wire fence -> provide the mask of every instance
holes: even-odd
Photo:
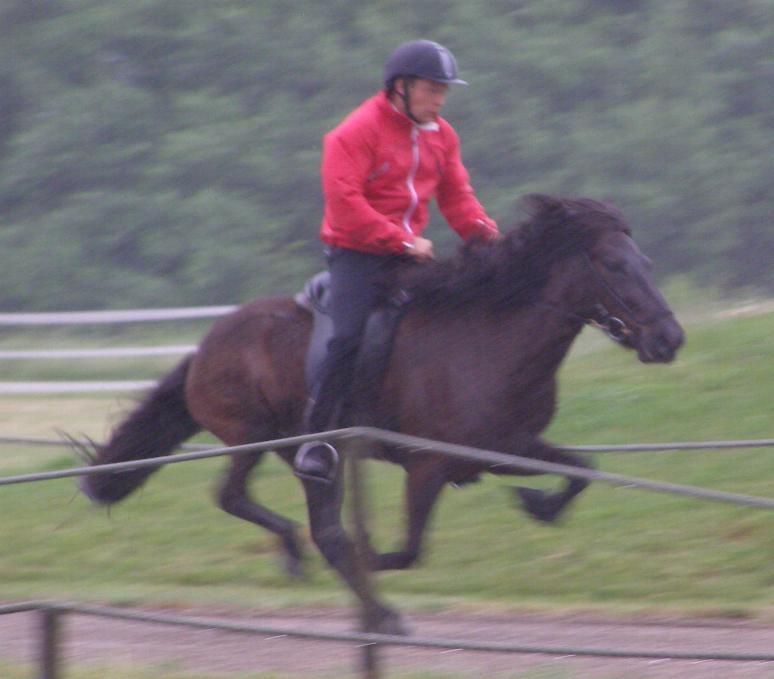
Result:
[[[671,651],[667,650],[646,651],[548,646],[531,646],[496,643],[478,643],[457,640],[412,638],[375,634],[321,632],[309,629],[279,629],[267,626],[229,623],[73,604],[46,603],[36,606],[41,615],[39,661],[41,679],[61,679],[59,618],[66,614],[98,615],[122,619],[253,634],[283,635],[325,641],[347,641],[358,644],[363,650],[362,676],[367,679],[377,679],[381,676],[377,659],[377,649],[389,646],[408,646],[454,650],[507,653],[530,653],[559,656],[587,656],[629,658],[712,660],[774,662],[774,654]],[[665,483],[555,464],[465,446],[461,446],[367,427],[354,427],[325,433],[279,439],[231,447],[199,450],[174,456],[14,476],[0,478],[0,486],[120,471],[234,455],[298,445],[314,438],[343,441],[351,439],[375,440],[400,446],[416,453],[433,452],[476,461],[490,466],[523,468],[627,486],[759,508],[774,509],[774,499],[757,497]],[[0,613],[31,609],[32,604],[21,604],[7,609],[0,608]]]
[[[352,642],[362,649],[362,676],[368,679],[379,679],[380,673],[376,655],[377,649],[389,646],[402,646],[483,652],[629,658],[774,662],[774,653],[691,652],[671,650],[637,650],[525,645],[473,642],[466,640],[416,638],[368,633],[333,633],[310,629],[289,629],[260,625],[249,625],[196,618],[156,614],[104,607],[54,602],[26,602],[0,608],[0,614],[35,610],[40,613],[38,664],[40,679],[61,679],[60,638],[60,619],[65,615],[78,614],[204,629],[266,635],[281,635],[325,641]],[[318,434],[292,437],[232,447],[199,450],[175,456],[0,478],[0,486],[119,471],[233,455],[298,445],[314,438],[343,441],[354,439],[376,440],[400,446],[415,452],[438,452],[495,466],[514,466],[552,473],[576,476],[611,483],[686,495],[762,508],[774,509],[774,500],[655,482],[543,462],[470,447],[457,445],[365,427],[356,427]],[[352,474],[350,483],[354,483],[359,475]],[[353,452],[344,445],[343,452]],[[359,455],[351,457],[354,464]]]
[[[41,616],[39,650],[40,679],[61,679],[60,640],[60,618],[66,614],[96,615],[121,619],[256,634],[275,634],[326,641],[349,641],[362,647],[362,676],[366,679],[377,679],[381,676],[377,659],[377,648],[397,645],[418,647],[486,652],[631,658],[711,660],[774,662],[774,653],[756,654],[693,652],[665,650],[640,651],[621,649],[577,648],[550,646],[532,646],[439,639],[425,639],[367,633],[331,633],[305,629],[287,630],[258,625],[247,625],[73,604],[35,602],[0,608],[0,614],[39,609]],[[476,461],[489,466],[504,466],[578,477],[630,487],[634,487],[759,508],[774,509],[774,499],[727,493],[689,486],[665,483],[555,464],[466,446],[457,445],[366,427],[356,427],[317,434],[292,437],[226,448],[207,448],[174,456],[5,477],[0,478],[0,486],[135,469],[294,446],[316,438],[338,441],[358,439],[382,441],[418,453],[431,451]],[[367,530],[363,527],[359,533],[367,536]],[[353,494],[363,487],[359,488],[349,488]],[[17,441],[9,438],[1,441]]]
[[[368,427],[353,427],[332,431],[284,438],[229,447],[218,447],[175,455],[94,466],[81,467],[37,473],[0,477],[0,486],[82,476],[160,466],[233,455],[245,454],[298,446],[308,441],[321,439],[331,441],[359,439],[377,441],[397,446],[414,453],[433,452],[478,462],[489,468],[527,470],[600,482],[622,487],[636,488],[752,507],[774,509],[774,499],[707,489],[694,486],[655,481],[635,477],[537,460],[520,456],[439,441]]]
[[[217,619],[153,613],[110,607],[51,601],[30,601],[0,607],[0,615],[37,611],[39,615],[39,630],[37,652],[40,679],[61,679],[63,663],[61,658],[62,632],[62,619],[67,615],[82,615],[141,623],[181,627],[192,629],[254,635],[269,638],[291,638],[333,642],[347,642],[358,648],[378,648],[399,647],[506,654],[609,658],[662,660],[721,661],[743,663],[774,663],[774,652],[754,653],[692,651],[669,649],[648,650],[599,647],[595,648],[547,645],[534,645],[473,641],[466,639],[446,639],[351,632],[328,632],[317,629],[297,627],[292,629],[268,625],[227,622]]]
[[[60,638],[60,618],[66,614],[94,615],[119,619],[265,635],[281,634],[285,636],[330,641],[349,641],[363,648],[362,676],[368,679],[378,679],[380,674],[376,660],[377,649],[389,646],[404,646],[484,652],[634,658],[774,662],[774,653],[691,652],[667,650],[637,650],[514,645],[499,643],[479,643],[461,640],[414,638],[368,633],[335,633],[299,628],[291,630],[259,625],[249,625],[92,606],[45,602],[28,602],[0,608],[0,614],[36,610],[41,614],[38,660],[41,679],[61,679]],[[355,427],[318,434],[293,437],[231,447],[199,450],[174,456],[31,474],[27,474],[0,478],[0,486],[127,470],[150,466],[180,463],[298,445],[314,438],[344,441],[354,439],[377,440],[417,452],[434,452],[476,461],[492,466],[508,466],[579,477],[620,485],[774,510],[774,499],[756,497],[664,483],[543,462],[470,447],[457,445],[365,427]]]
[[[662,650],[650,651],[529,646],[456,640],[410,638],[366,633],[328,633],[307,629],[286,630],[260,625],[248,625],[196,618],[145,613],[120,609],[56,602],[24,602],[0,607],[0,615],[35,610],[41,615],[39,661],[41,679],[61,679],[60,617],[77,614],[262,635],[280,634],[292,637],[351,642],[364,649],[363,676],[372,679],[379,675],[374,653],[376,648],[395,645],[469,651],[632,658],[774,662],[774,654],[706,653]],[[477,462],[489,468],[509,468],[561,475],[622,486],[765,509],[774,509],[774,499],[661,482],[541,461],[504,453],[426,439],[368,427],[355,427],[318,434],[292,437],[223,448],[204,444],[182,446],[188,451],[174,456],[3,477],[0,486],[159,466],[296,446],[308,440],[323,438],[330,441],[366,440],[382,442],[417,453],[430,451]],[[66,325],[199,319],[227,314],[236,306],[175,309],[19,314],[0,314],[0,325]],[[64,349],[49,351],[1,351],[0,360],[36,360],[176,355],[195,351],[193,346],[176,345],[167,347],[134,347],[90,350]],[[658,452],[684,450],[715,450],[774,446],[774,439],[755,440],[572,446],[563,449],[572,452]],[[138,390],[153,387],[155,380],[108,382],[46,382],[0,383],[0,394],[27,394]],[[0,443],[69,446],[71,441],[14,437],[1,437]]]
[[[665,453],[681,451],[687,451],[696,452],[708,450],[730,450],[741,449],[774,447],[774,439],[753,439],[710,441],[692,441],[657,443],[611,444],[601,445],[559,446],[564,452],[589,453],[635,453],[648,452]],[[72,447],[74,439],[37,437],[18,437],[0,436],[0,445],[7,444],[27,444],[35,446]],[[210,444],[182,444],[179,450],[214,450],[217,446]],[[76,443],[102,445],[98,442],[74,440]]]

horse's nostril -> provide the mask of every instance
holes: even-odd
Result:
[[[659,358],[665,361],[671,361],[674,357],[676,353],[676,350],[679,345],[672,342],[667,337],[661,337],[657,345],[657,351]]]

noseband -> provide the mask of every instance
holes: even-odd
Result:
[[[595,280],[623,310],[635,327],[633,330],[623,319],[611,314],[601,301],[595,304],[590,315],[586,316],[562,310],[550,304],[540,303],[535,305],[551,309],[604,332],[609,338],[618,343],[622,342],[639,330],[655,323],[667,317],[673,316],[673,312],[667,308],[642,320],[638,319],[637,315],[630,306],[608,281],[604,277],[594,265],[587,251],[583,250],[583,261],[592,272]]]
[[[630,307],[619,293],[615,290],[594,265],[587,251],[583,250],[584,261],[594,274],[595,279],[623,310],[638,330],[653,324],[665,318],[673,316],[673,312],[668,307],[644,319],[639,319],[634,310]],[[623,320],[610,314],[603,304],[597,303],[594,308],[594,315],[586,319],[586,323],[599,328],[615,341],[620,342],[635,333]]]
[[[615,316],[611,315],[603,304],[599,303],[594,306],[593,315],[587,318],[581,317],[585,324],[598,329],[605,333],[612,340],[619,343],[634,333],[626,324],[623,320]]]

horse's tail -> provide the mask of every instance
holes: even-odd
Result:
[[[90,462],[95,465],[146,459],[169,454],[184,441],[201,429],[188,410],[185,399],[185,382],[193,355],[187,357],[157,385],[112,433],[108,442],[103,445],[95,445],[91,453],[81,448],[90,458]],[[93,501],[100,504],[109,505],[122,499],[139,487],[159,466],[151,466],[132,470],[89,475],[81,478],[80,489]]]

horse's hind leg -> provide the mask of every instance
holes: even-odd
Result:
[[[429,464],[422,467],[407,469],[406,488],[407,531],[405,546],[403,550],[381,554],[372,554],[371,559],[371,566],[373,570],[407,569],[415,563],[420,554],[425,529],[436,501],[446,482],[445,478],[436,465]]]
[[[257,503],[248,495],[247,482],[251,469],[261,460],[264,451],[255,453],[231,456],[231,463],[217,494],[218,504],[223,510],[232,515],[263,527],[279,536],[285,557],[285,569],[290,576],[298,577],[302,576],[302,553],[297,533],[297,524]]]
[[[334,483],[323,483],[318,480],[306,478],[302,479],[306,495],[311,533],[313,540],[325,559],[358,598],[365,609],[370,610],[373,624],[373,628],[368,631],[386,634],[406,634],[406,630],[398,613],[379,601],[367,586],[365,569],[358,567],[356,546],[343,527],[341,521],[341,489],[342,479],[340,473]]]

